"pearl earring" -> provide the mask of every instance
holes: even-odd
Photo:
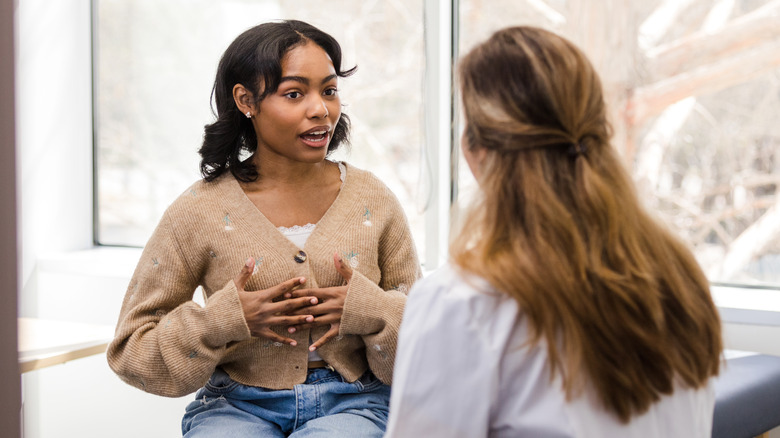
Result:
[[[245,115],[246,115],[247,118],[251,118],[252,116],[250,111],[247,111]]]

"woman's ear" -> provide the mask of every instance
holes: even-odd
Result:
[[[469,168],[477,181],[480,179],[482,166],[487,156],[487,148],[479,146],[470,146],[465,144],[465,141],[462,145],[463,154]]]
[[[485,160],[487,156],[488,150],[487,148],[480,146],[476,146],[474,149],[474,153],[476,161],[477,164],[481,167]]]
[[[233,97],[238,110],[243,114],[250,118],[256,115],[256,107],[252,93],[241,84],[240,83],[233,86]]]

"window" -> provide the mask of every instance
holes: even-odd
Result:
[[[585,51],[599,71],[605,88],[616,134],[613,142],[633,171],[641,194],[647,205],[689,243],[712,282],[780,286],[780,168],[780,126],[775,122],[780,114],[780,34],[777,30],[778,3],[766,0],[657,0],[646,2],[592,2],[557,0],[460,0],[460,52],[465,51],[500,27],[523,24],[538,26],[563,34]],[[468,184],[461,171],[462,184]]]
[[[343,45],[346,66],[358,64],[357,74],[341,82],[342,97],[354,126],[351,154],[337,156],[376,173],[396,194],[406,208],[420,252],[431,270],[444,258],[423,256],[443,239],[430,239],[445,232],[450,195],[471,193],[474,182],[462,162],[454,171],[452,187],[447,187],[451,163],[457,163],[457,131],[449,86],[451,61],[502,26],[528,24],[551,29],[571,39],[587,53],[602,76],[615,130],[614,143],[632,170],[646,204],[690,244],[713,283],[776,286],[780,284],[780,171],[780,125],[774,122],[780,113],[780,34],[775,23],[780,6],[771,0],[654,0],[646,2],[589,2],[565,0],[347,1],[320,2],[275,0],[234,0],[219,2],[203,0],[96,0],[98,241],[104,244],[143,245],[166,206],[198,177],[198,155],[203,125],[210,122],[209,93],[220,54],[239,32],[254,24],[280,17],[306,20],[332,34]],[[425,218],[433,211],[439,212],[434,221]]]
[[[345,69],[357,64],[358,73],[339,82],[342,100],[353,126],[350,152],[337,151],[336,157],[373,172],[389,186],[405,207],[418,245],[425,243],[420,200],[426,197],[419,182],[423,180],[422,95],[425,60],[423,50],[423,7],[415,0],[365,2],[361,0],[321,1],[230,0],[217,2],[208,0],[96,0],[97,128],[97,198],[98,208],[97,241],[103,244],[143,246],[168,205],[193,182],[200,178],[198,153],[205,124],[213,121],[208,100],[220,55],[240,32],[258,23],[274,19],[293,18],[309,22],[334,36],[343,47]]]

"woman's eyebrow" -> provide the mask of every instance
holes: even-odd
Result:
[[[280,84],[288,81],[292,81],[301,83],[308,86],[310,82],[309,78],[301,76],[285,76],[280,79]],[[323,84],[328,82],[338,77],[336,74],[332,74],[325,77],[321,82]]]

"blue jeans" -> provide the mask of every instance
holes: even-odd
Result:
[[[204,388],[197,392],[196,399],[187,406],[182,422],[182,433],[186,438],[201,437],[289,437],[293,438],[316,437],[383,437],[387,422],[390,392],[390,387],[382,383],[369,370],[355,383],[345,382],[341,375],[327,368],[310,369],[306,382],[288,390],[274,390],[244,385],[233,381],[222,369],[217,369]]]

